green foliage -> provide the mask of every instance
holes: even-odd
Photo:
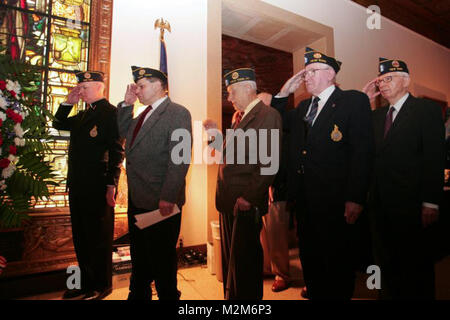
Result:
[[[20,226],[25,220],[29,219],[27,213],[30,209],[35,199],[43,199],[49,196],[48,185],[57,185],[53,180],[56,175],[52,172],[51,163],[44,157],[51,152],[48,142],[53,139],[49,132],[48,121],[54,119],[53,115],[43,107],[40,100],[41,74],[39,67],[18,61],[12,60],[10,56],[0,53],[0,80],[8,79],[19,83],[23,94],[20,101],[23,108],[29,112],[21,124],[24,134],[25,145],[17,147],[17,158],[16,169],[10,178],[6,179],[6,189],[0,192],[0,227],[7,228]],[[0,52],[4,52],[4,48],[0,47]]]

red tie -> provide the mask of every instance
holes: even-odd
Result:
[[[152,106],[150,105],[140,114],[139,119],[133,133],[132,139],[130,144],[130,148],[132,146],[135,139],[139,131],[142,126],[144,120],[147,114],[152,110]]]
[[[244,112],[242,111],[240,112],[239,112],[232,127],[233,127],[234,130],[239,124],[242,119],[242,118],[244,114]]]
[[[385,139],[392,125],[393,121],[393,112],[395,109],[392,105],[389,110],[385,120],[384,133],[384,137]]]

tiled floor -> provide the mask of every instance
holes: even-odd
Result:
[[[181,300],[223,300],[223,293],[222,282],[218,281],[216,275],[212,275],[209,271],[206,265],[184,268],[178,270],[178,288],[182,293]],[[264,280],[264,299],[269,300],[297,300],[302,299],[300,293],[303,283],[297,249],[293,249],[290,253],[291,259],[291,272],[293,280],[291,288],[278,293],[271,292],[271,287],[274,279],[269,277]],[[129,273],[113,276],[113,293],[104,300],[125,300],[128,295]],[[36,296],[23,298],[29,300],[60,300],[63,292],[53,292]]]
[[[216,275],[212,275],[209,271],[206,265],[187,268],[183,268],[178,271],[178,288],[182,293],[181,300],[223,300],[223,295],[222,282],[218,281]],[[264,300],[304,300],[300,295],[301,288],[304,284],[297,249],[290,250],[290,263],[292,280],[292,286],[287,290],[277,293],[271,292],[271,287],[273,282],[273,278],[266,278],[264,281]],[[450,299],[450,257],[448,257],[436,265],[437,299]],[[114,291],[104,300],[125,300],[128,294],[129,274],[115,275],[113,281]],[[373,290],[368,290],[365,285],[366,275],[359,274],[357,280],[354,299],[377,299],[377,293]],[[28,300],[61,300],[62,292],[51,293],[24,298]]]

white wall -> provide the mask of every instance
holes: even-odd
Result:
[[[221,43],[220,39],[221,27],[221,0],[175,0],[155,1],[133,0],[114,0],[110,95],[111,102],[116,104],[122,100],[127,83],[132,82],[130,65],[154,67],[159,68],[159,30],[154,30],[154,21],[161,17],[170,22],[173,33],[166,33],[170,93],[171,99],[186,106],[191,112],[193,121],[200,121],[209,117],[221,124]],[[415,94],[426,94],[435,98],[448,101],[450,97],[450,50],[443,47],[395,23],[383,18],[381,30],[370,30],[365,26],[368,16],[365,9],[347,0],[262,0],[267,3],[334,28],[334,48],[336,57],[344,63],[337,79],[344,89],[360,89],[377,74],[378,57],[395,58],[407,61],[413,80],[411,91]],[[187,179],[187,202],[184,208],[181,231],[186,246],[204,244],[207,240],[208,221],[217,217],[214,207],[215,177],[218,168],[192,164]]]
[[[167,48],[170,95],[172,100],[185,106],[190,110],[193,121],[206,119],[206,97],[207,83],[206,70],[207,0],[174,0],[154,1],[132,0],[114,0],[113,16],[110,95],[111,103],[116,104],[122,101],[127,84],[132,82],[131,65],[159,68],[159,30],[154,29],[154,21],[161,17],[170,22],[172,33],[166,32],[165,39]],[[186,191],[187,202],[183,209],[181,235],[186,246],[202,244],[206,243],[207,222],[206,179],[206,166],[200,165],[191,165],[187,179],[188,187]]]
[[[412,93],[418,95],[425,94],[441,100],[450,100],[450,50],[388,19],[382,18],[380,30],[369,30],[366,25],[368,16],[366,9],[348,0],[262,0],[262,1],[292,12],[334,28],[335,56],[344,63],[337,79],[344,89],[360,89],[371,79],[377,76],[378,58],[383,57],[404,60],[408,65],[413,80],[411,88]]]

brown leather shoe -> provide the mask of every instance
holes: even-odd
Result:
[[[307,288],[308,287],[304,286],[301,291],[301,296],[305,299],[309,299]]]
[[[279,292],[285,290],[289,288],[289,283],[283,279],[276,279],[273,284],[272,287],[272,291],[275,292]]]

